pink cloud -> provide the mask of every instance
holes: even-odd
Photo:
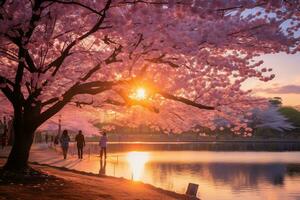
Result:
[[[255,89],[256,92],[261,92],[273,94],[300,94],[300,85],[285,85],[281,86],[273,87],[263,89],[259,88]]]

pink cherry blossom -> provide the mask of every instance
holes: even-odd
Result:
[[[6,104],[1,106],[1,111],[4,110],[30,116],[33,131],[59,112],[69,103],[78,107],[94,107],[94,112],[115,111],[118,116],[114,124],[128,123],[134,127],[142,123],[168,131],[181,132],[199,125],[213,129],[217,127],[215,121],[221,118],[227,121],[226,127],[236,127],[232,130],[238,133],[247,126],[245,122],[249,116],[247,112],[254,107],[265,107],[266,101],[252,96],[250,91],[242,91],[241,84],[250,79],[256,78],[264,82],[270,81],[276,75],[268,73],[273,69],[261,68],[263,61],[258,59],[261,55],[281,52],[294,53],[300,50],[300,41],[296,34],[300,27],[299,4],[295,2],[279,1],[262,2],[249,0],[245,1],[181,1],[167,0],[155,1],[94,0],[81,0],[65,3],[58,1],[38,1],[33,5],[27,1],[7,1],[1,6],[0,17],[0,87],[2,92],[0,98]],[[150,94],[146,102],[130,102],[127,97],[136,85],[144,85]],[[101,106],[101,111],[97,110]]]

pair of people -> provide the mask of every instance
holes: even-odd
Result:
[[[64,159],[68,158],[67,157],[68,150],[69,146],[70,138],[67,130],[64,130],[62,135],[60,139],[61,147],[62,147],[63,155]],[[75,140],[77,142],[78,158],[81,159],[83,158],[83,148],[85,145],[85,140],[81,130],[80,130],[78,134],[76,135]],[[107,156],[107,150],[106,152],[107,146],[107,136],[105,132],[104,132],[101,138],[100,137],[99,145],[101,149],[100,150],[100,157],[102,161],[103,157],[103,155],[106,160]]]
[[[61,137],[60,136],[60,141],[62,149],[64,159],[68,158],[67,157],[68,150],[69,146],[70,138],[67,130],[64,130]],[[85,145],[85,140],[81,130],[80,130],[78,134],[76,135],[75,140],[77,142],[78,158],[81,159],[83,158],[83,148]]]

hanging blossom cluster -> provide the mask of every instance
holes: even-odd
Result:
[[[256,61],[260,55],[282,52],[293,53],[299,52],[300,6],[297,1],[231,0],[202,1],[198,0],[84,0],[69,1],[65,0],[30,1],[26,0],[8,0],[0,3],[0,83],[2,108],[7,114],[7,107],[11,107],[11,112],[19,112],[25,116],[33,115],[34,123],[38,127],[60,111],[68,102],[78,106],[86,104],[106,110],[115,110],[120,116],[114,123],[136,125],[142,123],[158,129],[175,132],[186,131],[198,125],[212,129],[225,129],[215,124],[216,120],[221,118],[229,122],[226,126],[237,133],[251,134],[251,129],[246,126],[252,107],[263,108],[265,105],[264,100],[251,96],[251,91],[241,91],[241,84],[248,79],[255,78],[265,82],[273,79],[272,68],[262,68],[263,61]],[[136,86],[143,86],[151,92],[145,101],[132,101],[127,98],[130,90]]]

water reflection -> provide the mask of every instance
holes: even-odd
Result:
[[[300,195],[300,167],[296,162],[295,156],[299,157],[300,153],[260,153],[242,152],[238,153],[234,152],[219,153],[213,152],[194,152],[194,155],[190,152],[163,152],[130,152],[126,154],[126,161],[118,163],[119,171],[128,170],[125,165],[128,165],[131,172],[131,177],[126,177],[134,180],[138,180],[181,193],[185,192],[187,185],[191,182],[199,184],[200,189],[198,196],[203,199],[213,199],[217,200],[234,199],[254,200],[263,199],[277,200],[282,199],[292,200],[297,199]]]
[[[129,164],[131,172],[131,179],[136,181],[141,179],[141,177],[143,173],[145,165],[148,162],[149,158],[149,153],[145,152],[129,152],[127,155],[127,160]]]
[[[103,159],[105,160],[100,159],[100,166],[99,175],[106,175],[106,159]]]
[[[202,199],[227,200],[243,199],[244,200],[259,200],[263,199],[270,200],[291,200],[300,199],[300,152],[263,152],[259,153],[255,152],[220,152],[162,151],[148,151],[146,152],[125,152],[111,153],[106,162],[101,162],[99,167],[99,156],[93,156],[80,162],[73,167],[75,169],[118,177],[122,177],[155,185],[155,186],[181,193],[185,193],[188,183],[194,183],[199,184],[199,189],[198,196]]]
[[[184,180],[188,177],[192,180],[199,181],[204,180],[211,183],[215,185],[226,185],[230,187],[234,190],[241,190],[247,188],[258,188],[261,184],[278,185],[284,185],[285,176],[287,169],[285,164],[247,164],[225,163],[211,163],[187,164],[165,163],[150,163],[146,168],[147,173],[154,173],[150,174],[155,182],[171,182],[174,177]],[[154,168],[157,171],[153,172]],[[158,173],[161,176],[157,176]]]

